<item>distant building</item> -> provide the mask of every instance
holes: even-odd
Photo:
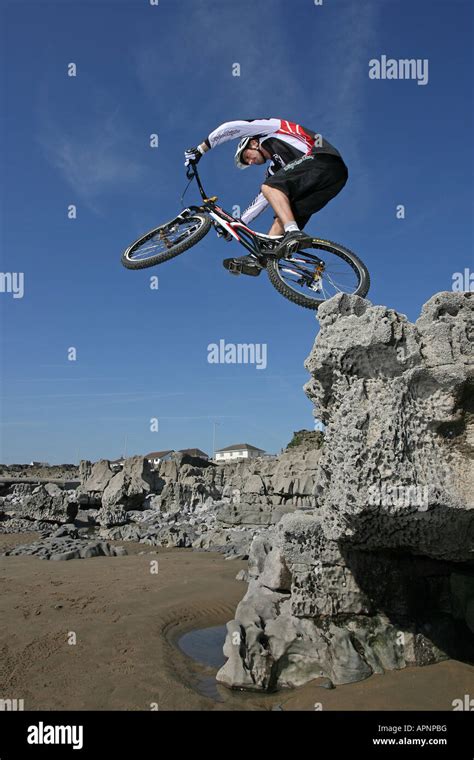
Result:
[[[110,466],[112,470],[117,471],[123,468],[124,461],[124,457],[114,460],[110,460]]]
[[[233,461],[243,459],[255,458],[264,455],[265,451],[249,444],[243,443],[245,444],[237,444],[216,450],[215,457],[216,462]]]
[[[163,451],[159,451],[147,453],[144,458],[153,466],[157,466],[160,462],[169,460],[174,452],[174,450],[165,450]]]
[[[48,467],[51,465],[47,462],[35,461],[31,461],[29,466],[40,467]]]
[[[179,450],[179,453],[189,455],[187,456],[196,457],[207,460],[210,458],[209,457],[206,453],[199,449],[195,448],[190,448],[192,449],[185,449]]]

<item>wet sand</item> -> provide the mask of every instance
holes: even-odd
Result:
[[[57,562],[24,557],[0,557],[0,613],[2,621],[0,636],[0,698],[24,699],[25,710],[149,710],[153,707],[163,710],[270,710],[278,704],[286,710],[452,710],[452,700],[474,693],[474,667],[452,660],[421,668],[409,668],[326,691],[314,682],[299,689],[264,695],[231,691],[221,686],[210,689],[220,701],[205,696],[196,690],[197,680],[208,679],[213,685],[213,671],[192,661],[175,646],[180,634],[193,629],[220,625],[231,619],[247,585],[234,579],[247,562],[224,560],[221,555],[180,549],[157,549],[141,544],[114,542],[126,546],[129,556]],[[0,552],[8,546],[33,541],[33,534],[0,535]],[[150,562],[158,560],[158,574],[150,572]]]

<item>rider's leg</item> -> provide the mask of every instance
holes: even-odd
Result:
[[[283,238],[276,251],[278,255],[289,256],[301,248],[312,243],[312,238],[301,231],[295,219],[295,215],[291,207],[288,196],[283,191],[278,188],[270,186],[264,183],[261,187],[262,193],[274,210],[283,228]]]
[[[279,218],[275,217],[272,225],[268,233],[270,235],[275,236],[279,236],[284,234],[284,227]]]
[[[272,207],[281,223],[283,227],[291,222],[296,226],[295,218],[287,195],[277,188],[264,184],[261,187],[261,192]]]
[[[289,201],[291,197],[291,207],[300,231],[311,215],[325,206],[344,186],[348,177],[348,171],[342,159],[334,156],[323,156],[308,155],[293,164],[289,164],[266,180],[273,188],[286,193]],[[275,252],[279,256],[286,256],[308,244],[307,240],[300,240],[306,234],[302,232],[289,232],[287,227],[284,236]]]
[[[346,175],[329,185],[321,189],[317,188],[312,192],[306,195],[294,203],[294,208],[297,222],[300,229],[303,230],[311,216],[323,208],[342,190],[345,185],[347,180]]]

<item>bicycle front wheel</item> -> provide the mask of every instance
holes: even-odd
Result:
[[[211,222],[207,214],[196,213],[184,218],[178,217],[150,231],[131,244],[122,254],[121,261],[124,266],[129,269],[141,269],[157,265],[169,260],[182,253],[200,241],[207,233],[211,226]]]

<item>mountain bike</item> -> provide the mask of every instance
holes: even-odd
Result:
[[[217,205],[217,196],[208,197],[205,192],[195,164],[190,164],[185,172],[189,181],[181,198],[181,202],[192,180],[196,180],[202,200],[202,205],[186,207],[173,219],[151,230],[131,244],[122,255],[122,264],[129,269],[141,269],[161,264],[184,252],[203,239],[213,225],[218,235],[228,239],[233,238],[257,258],[259,266],[266,270],[271,283],[281,295],[299,306],[315,310],[325,301],[339,293],[347,293],[365,297],[370,287],[370,275],[364,263],[352,252],[341,244],[313,237],[312,246],[285,258],[275,252],[283,236],[272,236],[253,231],[240,220]]]

